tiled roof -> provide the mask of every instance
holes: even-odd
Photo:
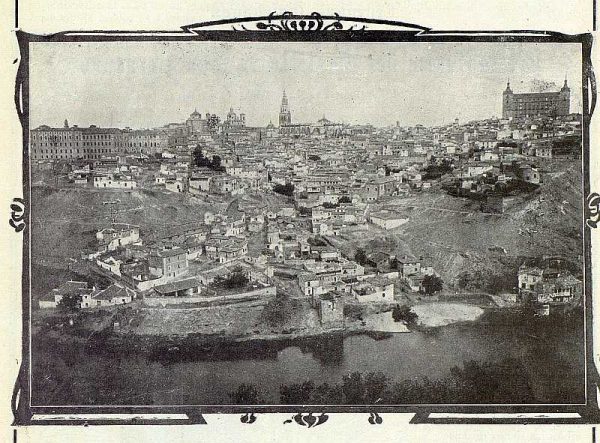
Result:
[[[183,280],[177,281],[154,287],[155,291],[161,294],[164,294],[188,289],[200,286],[198,280],[194,277]]]

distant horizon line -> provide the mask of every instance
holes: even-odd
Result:
[[[75,124],[71,124],[67,127],[58,125],[54,126],[45,123],[38,125],[30,130],[34,130],[44,126],[54,129],[74,129],[72,128],[85,129],[95,128],[100,129],[113,129],[138,131],[141,130],[157,130],[164,129],[169,125],[185,125],[185,121],[181,122],[170,122],[166,123],[161,126],[147,127],[121,126],[115,126],[92,124],[86,126],[82,126]],[[456,120],[461,120],[457,117],[454,121],[442,124],[427,125],[420,123],[404,125],[397,125],[398,121],[395,123],[391,123],[384,125],[377,125],[369,122],[361,123],[355,123],[340,121],[338,122],[324,118],[328,120],[333,124],[337,124],[347,126],[371,126],[375,128],[386,128],[393,127],[408,128],[420,126],[426,128],[430,128],[450,126],[456,124]],[[315,122],[306,122],[292,123],[289,125],[276,125],[271,121],[263,126],[246,125],[245,128],[250,128],[265,129],[271,124],[277,128],[284,126],[307,125],[315,125],[322,117]],[[490,120],[510,120],[499,116],[493,116],[476,118],[465,120],[458,125],[462,125],[474,122]],[[576,112],[571,112],[567,115],[573,115],[582,114],[578,111]]]

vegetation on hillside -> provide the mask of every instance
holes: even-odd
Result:
[[[282,195],[288,196],[289,197],[293,197],[294,195],[294,189],[295,189],[294,185],[290,183],[286,183],[285,185],[277,184],[273,186],[273,191]]]

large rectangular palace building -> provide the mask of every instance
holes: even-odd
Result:
[[[570,90],[565,79],[564,85],[559,92],[526,93],[514,94],[510,87],[510,83],[507,83],[507,87],[503,94],[503,101],[502,114],[503,118],[519,118],[524,117],[547,116],[556,117],[554,116],[568,115],[570,108]]]

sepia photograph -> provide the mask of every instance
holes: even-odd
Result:
[[[226,406],[345,405],[405,406],[416,405],[586,405],[588,336],[586,325],[584,221],[584,61],[581,41],[362,41],[350,38],[346,41],[231,41],[214,39],[186,41],[32,41],[28,43],[28,139],[25,150],[30,197],[28,313],[29,343],[28,385],[31,407],[222,405]]]

